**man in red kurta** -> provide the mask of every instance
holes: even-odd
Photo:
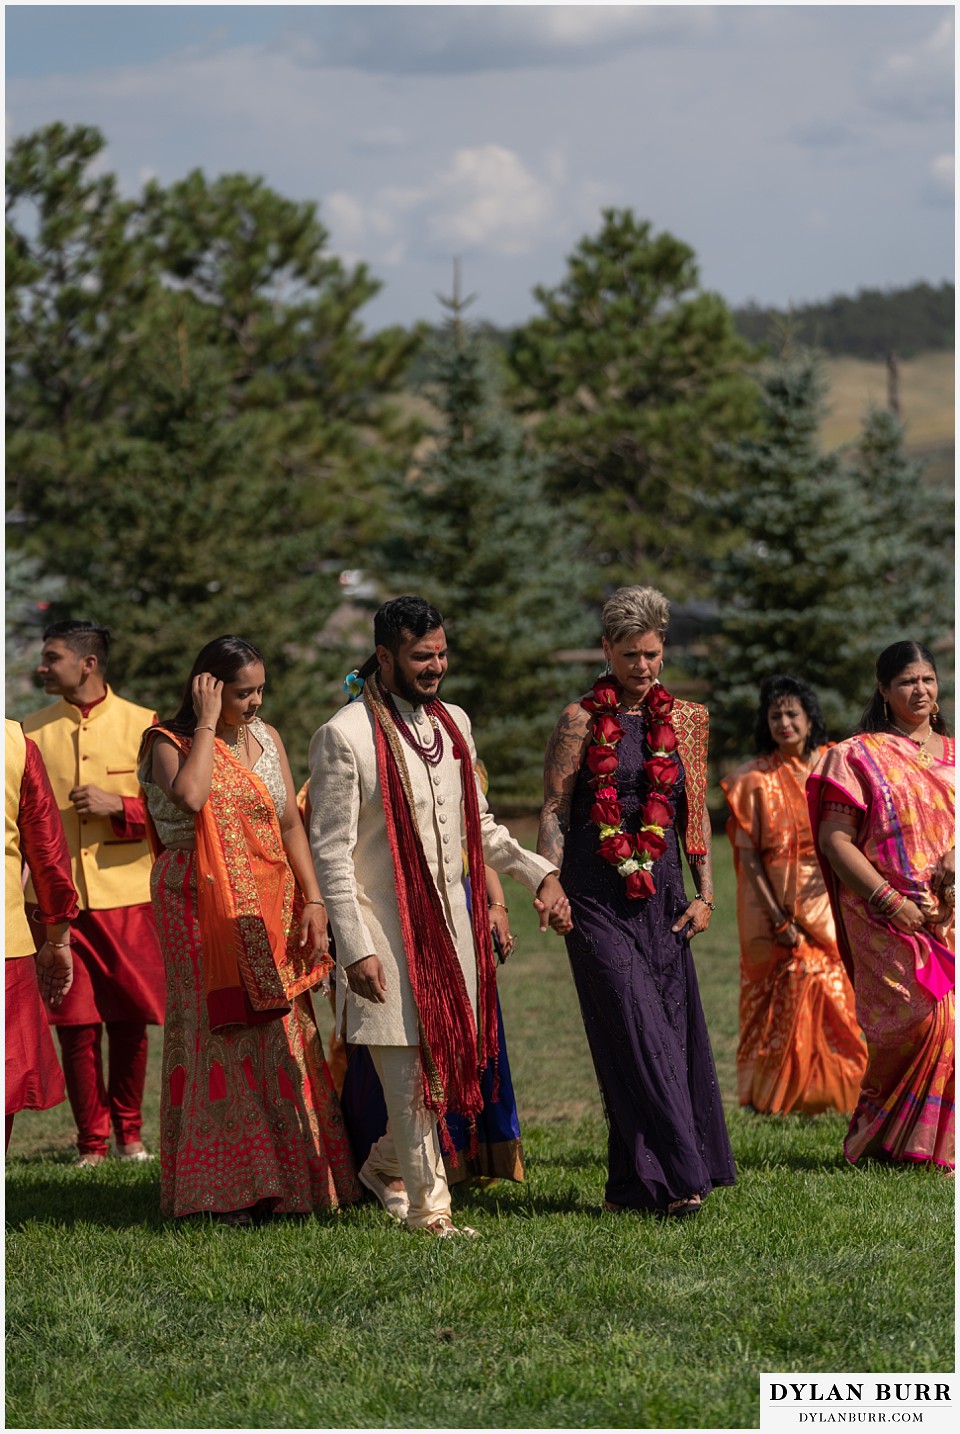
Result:
[[[42,998],[59,1006],[73,979],[68,927],[79,911],[70,872],[70,857],[54,796],[38,750],[15,721],[5,720],[5,1140],[9,1144],[15,1114],[22,1109],[43,1110],[60,1103],[67,1095],[51,1037]],[[35,873],[40,906],[36,918],[43,926],[43,943],[35,953],[35,938],[25,914],[21,879],[25,859]]]
[[[74,961],[74,986],[51,1017],[60,1041],[67,1090],[76,1123],[80,1166],[96,1166],[107,1156],[112,1123],[119,1157],[134,1160],[149,1159],[141,1138],[141,1112],[147,1060],[146,1024],[163,1022],[165,993],[164,970],[151,908],[149,884],[151,859],[146,837],[144,803],[136,772],[141,733],[156,721],[156,713],[117,697],[105,682],[110,633],[90,621],[66,621],[46,630],[38,672],[46,692],[59,700],[24,719],[23,728],[39,747],[57,802],[68,843],[81,912],[71,932]],[[108,1029],[109,1075],[105,1084],[101,1049],[103,1025]],[[28,887],[27,901],[37,899]]]

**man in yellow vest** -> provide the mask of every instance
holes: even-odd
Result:
[[[38,746],[60,811],[81,911],[71,930],[74,971],[73,987],[49,1018],[58,1031],[67,1090],[78,1131],[79,1165],[96,1166],[107,1156],[112,1123],[119,1157],[136,1161],[150,1159],[141,1139],[143,1095],[147,1060],[147,1023],[163,1023],[166,981],[150,901],[151,858],[146,836],[144,801],[135,769],[142,732],[156,721],[156,713],[118,697],[105,683],[110,633],[90,621],[65,621],[46,629],[38,672],[46,692],[59,700],[23,719],[23,730]],[[101,1046],[103,1024],[108,1028],[109,1076],[104,1082]],[[27,887],[27,901],[37,901],[32,887]]]

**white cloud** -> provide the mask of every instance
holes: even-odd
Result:
[[[953,154],[945,153],[933,158],[928,164],[923,196],[927,203],[937,206],[952,206],[954,201],[955,187],[955,162]]]
[[[495,255],[514,256],[530,252],[539,243],[555,215],[554,189],[531,173],[517,154],[499,145],[487,144],[459,149],[419,184],[381,187],[369,202],[348,191],[336,191],[324,201],[324,214],[337,248],[374,256],[378,262],[389,262],[405,245],[422,246],[425,235],[434,249],[443,252],[484,249]]]
[[[535,247],[553,213],[553,197],[549,186],[536,179],[515,153],[498,145],[487,144],[457,151],[449,168],[439,176],[434,193],[435,208],[429,222],[429,231],[436,244],[468,247],[485,247],[504,256],[524,254]]]
[[[914,44],[889,53],[873,75],[868,89],[867,100],[874,108],[888,112],[899,118],[917,121],[952,117],[954,100],[954,19],[951,11],[926,37]]]
[[[382,207],[363,203],[355,195],[342,191],[336,191],[325,198],[321,216],[330,232],[332,247],[347,265],[353,265],[365,260],[369,261],[371,254],[375,252],[378,263],[399,264],[405,256],[405,246],[398,235],[396,219]]]

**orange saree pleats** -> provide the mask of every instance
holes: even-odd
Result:
[[[195,818],[198,916],[201,935],[203,975],[210,1030],[234,1024],[254,1025],[282,1017],[290,1010],[290,999],[320,982],[330,963],[326,957],[316,961],[308,948],[300,948],[297,937],[301,904],[285,853],[273,802],[262,780],[235,759],[220,739],[216,740],[210,796]],[[189,750],[189,741],[158,727],[184,751]]]

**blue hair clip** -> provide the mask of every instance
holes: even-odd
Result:
[[[364,684],[364,680],[359,674],[359,669],[354,669],[345,678],[343,684],[343,690],[351,701],[358,699],[361,695]]]

